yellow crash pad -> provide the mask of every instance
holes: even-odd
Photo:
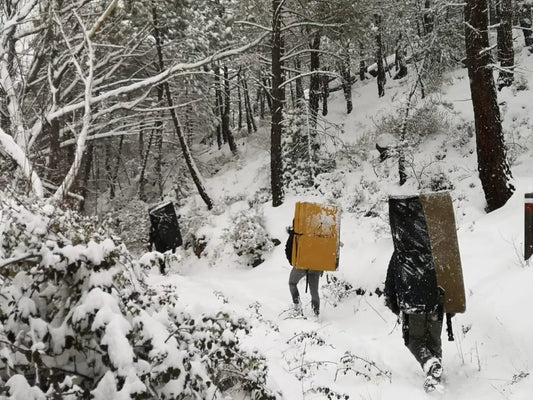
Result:
[[[305,269],[321,271],[335,271],[338,266],[339,253],[340,223],[340,209],[336,206],[323,205],[314,203],[302,202],[298,202],[295,207],[294,228],[295,233],[294,238],[292,254],[292,265],[298,269]]]

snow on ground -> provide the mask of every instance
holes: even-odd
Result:
[[[474,137],[464,139],[467,126],[473,127],[467,70],[462,69],[452,73],[437,99],[448,106],[448,130],[425,140],[414,156],[418,167],[433,155],[443,151],[446,156],[436,165],[449,176],[455,187],[451,192],[454,202],[467,298],[467,312],[454,318],[455,342],[448,342],[443,328],[444,393],[427,394],[422,390],[423,373],[403,343],[396,317],[386,307],[375,289],[382,288],[392,248],[386,206],[387,194],[399,191],[394,160],[376,164],[377,153],[356,167],[344,163],[333,178],[339,182],[341,196],[334,200],[330,194],[301,196],[287,195],[283,205],[274,209],[268,202],[260,206],[268,233],[281,241],[262,264],[253,269],[242,265],[227,250],[212,251],[210,259],[196,257],[190,252],[183,252],[165,277],[153,272],[152,285],[175,284],[181,300],[195,314],[221,307],[249,319],[255,328],[243,341],[248,347],[258,349],[269,361],[271,387],[280,391],[283,399],[333,399],[348,395],[350,399],[414,400],[419,399],[530,399],[533,394],[533,343],[530,339],[533,331],[533,314],[529,309],[533,296],[533,268],[523,263],[523,193],[533,191],[533,152],[522,150],[533,148],[529,112],[532,96],[531,90],[504,89],[499,95],[506,138],[514,163],[512,168],[517,191],[506,206],[490,214],[485,214],[483,194],[477,174]],[[338,202],[342,207],[340,266],[338,272],[328,273],[351,285],[353,290],[340,300],[334,296],[325,276],[321,280],[322,309],[319,322],[311,319],[310,298],[301,281],[300,288],[306,319],[289,319],[285,313],[291,302],[288,287],[290,267],[284,255],[285,227],[291,223],[296,201]],[[261,189],[269,186],[269,151],[268,132],[263,130],[241,145],[240,158],[207,181],[210,192],[219,202],[233,199],[227,210],[221,205],[214,214],[207,214],[203,230],[212,248],[224,249],[223,231],[239,211],[248,209],[248,201]],[[389,80],[385,98],[378,100],[375,81],[357,85],[353,92],[354,111],[346,117],[342,93],[332,93],[329,119],[344,126],[343,141],[355,144],[372,131],[381,117],[397,109],[403,91],[402,82]],[[520,54],[522,81],[533,82],[533,58],[524,51]],[[413,178],[401,191],[414,193],[418,190]],[[355,192],[362,194],[357,207],[350,208]],[[375,211],[365,217],[365,211]]]

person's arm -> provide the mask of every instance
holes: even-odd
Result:
[[[400,311],[397,295],[395,280],[396,270],[397,266],[396,259],[394,253],[390,261],[388,266],[384,292],[385,298],[385,304],[394,314],[399,315]]]

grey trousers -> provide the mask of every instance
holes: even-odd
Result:
[[[402,316],[402,324],[405,344],[423,368],[429,359],[437,358],[440,362],[442,358],[441,335],[443,319],[439,314],[404,314]]]
[[[316,315],[318,314],[320,309],[319,285],[319,281],[322,271],[317,271],[305,270],[297,269],[293,267],[290,274],[289,279],[289,287],[293,302],[296,304],[300,303],[300,297],[299,292],[297,286],[298,282],[308,274],[308,283],[310,291],[312,308]]]

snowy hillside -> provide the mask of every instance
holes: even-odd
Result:
[[[203,236],[208,244],[200,259],[189,250],[179,250],[166,277],[155,270],[149,281],[154,285],[175,285],[179,298],[193,314],[223,309],[249,320],[254,329],[242,340],[246,347],[257,350],[266,357],[269,369],[269,387],[280,392],[283,399],[359,399],[408,400],[433,398],[458,399],[530,399],[533,394],[533,343],[530,339],[533,328],[533,313],[529,312],[533,280],[533,269],[523,263],[523,194],[533,191],[533,160],[530,113],[532,93],[526,82],[533,82],[533,57],[524,52],[519,56],[517,84],[498,93],[517,191],[506,206],[488,215],[483,210],[485,202],[477,173],[472,107],[466,68],[455,71],[444,84],[442,93],[428,98],[442,114],[442,131],[424,138],[414,149],[408,183],[400,188],[397,183],[397,164],[391,159],[379,164],[377,151],[367,158],[337,153],[337,170],[320,178],[316,192],[304,196],[288,194],[282,207],[273,208],[262,193],[269,184],[269,142],[266,128],[241,143],[239,159],[207,181],[209,191],[220,205],[212,215],[202,211],[199,199],[191,199],[178,210],[183,220],[200,213],[202,222],[194,224],[196,237]],[[444,393],[426,394],[422,388],[423,374],[415,360],[404,345],[396,318],[384,305],[380,295],[392,250],[387,211],[387,195],[394,193],[418,193],[418,180],[427,188],[427,179],[440,173],[451,184],[467,295],[467,312],[454,318],[455,342],[448,342],[443,328]],[[290,267],[284,255],[285,229],[292,221],[295,202],[305,200],[339,204],[342,208],[340,268],[321,279],[321,320],[313,321],[309,293],[305,293],[304,282],[300,284],[306,319],[288,319],[286,311],[291,304],[288,286]],[[378,134],[391,132],[375,132],[383,118],[397,110],[408,87],[406,80],[388,82],[385,97],[378,100],[375,80],[354,85],[353,95],[354,111],[346,116],[343,96],[339,91],[332,94],[328,119],[344,128],[339,137],[346,145],[374,147]],[[229,229],[239,216],[253,211],[263,221],[269,235],[281,242],[257,268],[251,268],[235,255]]]

